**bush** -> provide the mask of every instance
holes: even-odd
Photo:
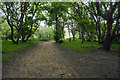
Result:
[[[59,40],[58,43],[63,43],[63,40]]]

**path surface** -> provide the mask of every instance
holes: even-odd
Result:
[[[118,76],[118,54],[108,53],[104,51],[91,51],[84,53],[75,52],[71,50],[63,48],[55,43],[54,41],[42,41],[37,43],[31,47],[21,52],[16,54],[11,60],[7,62],[3,62],[3,78],[109,78],[117,78]]]

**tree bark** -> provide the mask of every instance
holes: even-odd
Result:
[[[82,43],[84,43],[84,30],[82,26]]]
[[[13,37],[13,36],[14,32],[13,34],[14,31],[12,26],[11,28],[11,39],[14,44],[16,43]]]
[[[81,39],[80,28],[80,26],[78,32],[79,30],[79,39]]]
[[[14,37],[14,30],[12,24],[11,25],[9,18],[9,14],[7,17],[7,21],[11,29],[11,39],[14,45],[15,43],[16,45],[16,40],[15,42],[13,35]]]
[[[64,40],[64,27],[65,23],[63,22],[62,31],[63,33],[62,34]]]
[[[106,36],[104,40],[104,45],[103,43],[102,49],[106,50],[110,50],[110,47],[112,43],[113,39],[112,37],[111,39],[111,33],[112,25],[112,21],[107,21],[107,32]]]
[[[72,22],[72,27],[71,31],[73,36],[73,41],[75,41],[75,29],[73,25],[73,19]]]
[[[100,17],[98,20],[98,27],[97,25],[98,29],[98,41],[100,44],[101,40],[101,33],[100,22]]]
[[[56,42],[57,44],[59,40],[58,29],[58,17],[56,13],[56,40],[55,38]]]
[[[70,28],[68,24],[68,28],[69,38],[69,42],[71,42],[70,33]]]
[[[75,34],[72,30],[73,40],[74,42],[75,40]]]
[[[116,3],[112,5],[112,2],[110,2],[110,6],[109,10],[105,9],[106,15],[105,13],[104,15],[102,12],[102,8],[101,10],[102,6],[99,5],[99,2],[96,2],[96,7],[98,15],[103,17],[106,21],[107,19],[107,32],[106,36],[104,40],[104,45],[103,43],[102,49],[106,50],[110,50],[110,47],[114,38],[117,25],[115,28],[114,26],[113,33],[111,33],[112,27],[113,21],[114,23],[114,18],[111,17],[113,17],[113,13],[114,13],[117,7],[118,4],[118,14],[117,18],[119,22],[119,20],[120,14],[119,16],[120,12],[120,2],[114,2]],[[103,4],[104,8],[105,8],[104,3]],[[117,24],[117,23],[116,22],[116,24]]]
[[[104,28],[102,28],[102,39],[101,37],[102,41],[104,41],[104,38],[106,34],[106,25],[104,20]]]

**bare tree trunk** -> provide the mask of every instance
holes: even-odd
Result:
[[[98,27],[97,25],[98,29],[98,41],[100,44],[101,40],[101,34],[100,23],[100,18],[99,16],[98,23]]]
[[[84,30],[82,26],[82,43],[84,43]]]
[[[13,36],[14,32],[13,34],[14,31],[12,26],[11,28],[11,39],[14,44],[16,43],[13,37]]]
[[[106,25],[104,21],[104,28],[102,30],[102,34],[103,38],[102,36],[102,41],[104,41],[104,39],[106,31]]]
[[[75,36],[74,32],[72,33],[73,37],[73,41],[75,41]]]
[[[14,45],[15,43],[16,45],[16,40],[15,42],[13,35],[14,37],[14,31],[12,23],[11,25],[10,22],[8,15],[7,17],[7,21],[11,29],[11,39]]]
[[[72,32],[73,40],[74,42],[75,40],[75,32],[74,28],[70,31]]]
[[[73,36],[73,41],[75,41],[75,29],[73,25],[73,20],[72,23],[72,27],[71,31]]]
[[[22,36],[22,42],[27,42],[25,40],[25,36]]]
[[[79,30],[79,39],[81,39],[80,28],[80,26],[78,32]]]
[[[58,17],[56,13],[56,44],[59,40],[58,31]]]
[[[103,44],[102,48],[106,50],[110,50],[110,47],[112,43],[113,38],[111,38],[110,34],[111,36],[112,23],[112,21],[107,21],[107,32],[106,36],[104,40],[104,44]]]
[[[68,29],[69,37],[69,42],[71,42],[70,33],[70,27],[68,25]]]
[[[119,35],[120,30],[120,26],[117,31],[117,35]]]
[[[63,33],[62,34],[64,40],[64,27],[65,23],[63,22],[62,31]]]

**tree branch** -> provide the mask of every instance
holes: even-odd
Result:
[[[96,2],[96,6],[98,15],[101,16],[106,20],[107,20],[106,15],[102,13],[101,8],[100,10],[99,2]]]
[[[11,18],[19,22],[21,21],[17,19],[16,19],[12,16]]]
[[[117,5],[120,4],[120,2],[115,2],[115,4],[111,6],[111,14],[113,14],[115,10]]]
[[[105,10],[107,13],[107,8],[104,2],[100,2],[102,3]]]
[[[97,14],[94,7],[93,2],[91,2],[92,8],[95,16],[97,17]]]

